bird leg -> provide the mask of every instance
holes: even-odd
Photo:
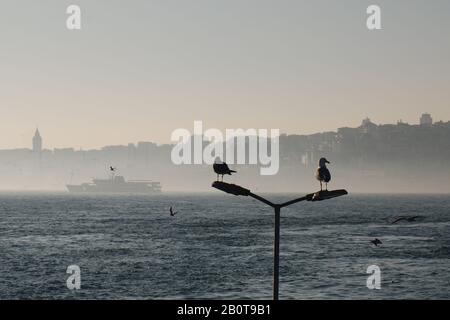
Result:
[[[325,182],[325,190],[328,191],[327,186],[327,184],[329,183]]]
[[[219,174],[217,174],[217,181],[219,181]]]
[[[322,191],[322,181],[320,181],[320,191]]]

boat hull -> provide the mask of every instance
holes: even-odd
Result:
[[[155,194],[163,192],[157,189],[149,188],[141,188],[137,189],[133,188],[100,188],[93,186],[88,187],[80,185],[67,185],[67,190],[71,193],[92,193],[115,194]]]
[[[91,193],[114,194],[154,194],[161,193],[161,186],[159,182],[155,182],[151,181],[143,180],[126,181],[122,176],[116,176],[111,179],[94,179],[92,183],[84,183],[80,185],[65,185],[70,193]]]

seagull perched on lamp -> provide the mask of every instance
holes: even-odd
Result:
[[[228,165],[224,162],[221,161],[220,158],[217,157],[213,165],[214,172],[217,174],[217,181],[219,181],[219,175],[221,175],[222,176],[222,180],[223,182],[223,177],[226,174],[231,175],[232,173],[236,173],[236,171],[232,170],[229,169]]]
[[[325,189],[327,192],[327,187],[328,181],[329,183],[331,179],[331,175],[326,165],[328,163],[330,163],[327,159],[322,157],[319,161],[319,166],[316,172],[316,177],[318,181],[319,179],[320,185],[320,191],[322,191],[323,190],[322,183],[325,182]]]

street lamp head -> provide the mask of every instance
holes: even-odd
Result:
[[[212,184],[212,188],[213,187],[224,192],[238,196],[249,196],[250,194],[251,193],[249,189],[247,189],[235,184],[231,184],[220,181],[216,181]]]
[[[307,195],[307,200],[310,201],[321,201],[345,195],[349,194],[348,193],[345,189],[341,189],[339,190],[334,190],[330,191],[326,190],[320,191]]]

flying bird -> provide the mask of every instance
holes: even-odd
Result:
[[[382,243],[378,238],[374,238],[376,239],[369,241],[372,243],[376,246],[380,245],[378,244],[382,244]]]
[[[317,180],[319,180],[320,184],[320,191],[322,191],[323,190],[322,185],[323,182],[325,182],[325,190],[327,190],[327,185],[330,180],[331,180],[331,176],[330,172],[326,166],[327,163],[331,163],[325,158],[320,158],[319,163],[319,167],[317,168],[316,175]]]
[[[217,175],[217,181],[219,181],[219,175],[221,175],[222,176],[222,180],[223,182],[223,177],[226,174],[231,175],[232,173],[236,173],[236,171],[232,170],[229,169],[228,165],[224,162],[223,162],[218,158],[216,158],[214,163],[213,166],[214,171]]]
[[[173,209],[172,205],[169,210],[170,212],[170,216],[172,216],[172,217],[176,215],[178,212],[173,210]]]
[[[404,220],[408,222],[415,222],[417,218],[421,217],[419,216],[402,216],[398,218],[391,223],[392,224],[394,224],[400,221]]]
[[[110,166],[110,171],[114,172],[116,169],[115,167]]]

